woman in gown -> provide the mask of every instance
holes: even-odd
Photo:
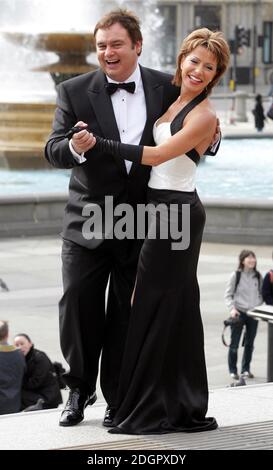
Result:
[[[215,112],[207,96],[226,70],[229,59],[229,48],[221,33],[202,28],[191,33],[182,43],[174,83],[182,88],[180,96],[154,125],[154,137],[157,147],[145,147],[126,145],[96,137],[96,144],[134,161],[140,160],[142,164],[152,165],[147,198],[155,207],[162,203],[169,208],[174,203],[178,209],[179,225],[190,234],[188,241],[175,250],[173,245],[175,241],[169,233],[168,238],[160,239],[160,224],[169,224],[165,216],[160,217],[160,211],[152,213],[149,232],[144,242],[140,255],[129,327],[120,379],[117,408],[111,433],[140,434],[159,434],[171,432],[190,432],[211,430],[217,428],[216,419],[206,417],[208,402],[208,389],[204,350],[203,329],[199,304],[199,288],[196,274],[205,218],[205,211],[195,189],[195,173],[200,157],[211,142],[216,124]],[[182,212],[183,204],[190,208],[190,214]],[[156,237],[148,235],[156,232]]]

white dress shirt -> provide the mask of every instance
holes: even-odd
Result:
[[[147,115],[145,97],[141,75],[139,65],[138,65],[133,73],[125,82],[125,83],[134,81],[136,86],[134,94],[130,93],[125,90],[120,88],[110,96],[112,103],[115,117],[120,136],[121,143],[139,144],[145,126]],[[71,139],[69,145],[71,151],[75,159],[80,163],[87,161],[83,152],[80,156],[73,148]],[[128,174],[133,163],[131,161],[125,160],[127,170]],[[115,81],[107,76],[108,82],[119,83]]]

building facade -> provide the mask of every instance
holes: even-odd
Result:
[[[162,67],[171,70],[175,67],[176,55],[183,38],[194,29],[205,26],[213,30],[220,29],[230,42],[232,53],[230,68],[226,80],[236,78],[237,84],[252,84],[254,79],[257,84],[268,84],[273,83],[273,0],[156,0],[132,0],[120,4],[137,12],[142,22],[148,23],[148,31],[153,29],[155,21],[153,17],[147,19],[147,7],[151,10],[156,8],[164,20],[160,26],[161,33],[155,47],[160,49],[160,63]],[[245,36],[244,44],[235,44],[236,38],[236,31],[242,32]],[[116,6],[118,2],[106,1],[108,8]],[[147,43],[144,29],[144,48]]]
[[[192,30],[199,27],[205,26],[213,30],[221,29],[231,45],[232,55],[229,74],[229,78],[234,77],[234,65],[236,69],[237,84],[248,84],[253,82],[253,76],[256,83],[267,84],[273,83],[273,0],[262,0],[258,1],[248,0],[164,0],[158,2],[161,13],[166,20],[164,22],[168,39],[173,46],[168,45],[168,49],[164,55],[169,63],[174,63],[176,53],[183,38]],[[243,33],[242,44],[238,44],[238,31]]]

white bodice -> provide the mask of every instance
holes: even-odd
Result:
[[[152,167],[148,186],[155,189],[162,189],[191,192],[195,190],[196,170],[196,165],[188,156],[184,154],[157,166]],[[154,140],[157,146],[158,145],[166,141],[171,135],[170,126],[171,122],[164,122],[157,125],[154,123],[153,132]]]

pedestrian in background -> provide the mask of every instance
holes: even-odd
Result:
[[[257,331],[258,321],[247,315],[247,311],[254,308],[262,303],[262,277],[257,268],[257,262],[255,253],[250,250],[242,250],[239,256],[239,262],[237,270],[232,273],[226,287],[225,296],[225,302],[232,318],[238,318],[231,326],[231,341],[228,354],[228,364],[230,375],[232,379],[239,379],[237,367],[238,348],[244,325],[245,327],[244,350],[242,361],[241,374],[242,378],[255,378],[250,369],[250,365],[254,346],[254,342]]]
[[[262,96],[259,94],[257,94],[255,100],[256,100],[256,104],[254,109],[252,110],[253,116],[254,114],[255,128],[256,128],[258,132],[261,132],[263,130],[264,126],[264,122],[266,119],[266,117],[264,113],[264,109],[262,103]]]
[[[62,398],[58,382],[53,364],[45,353],[39,350],[35,349],[30,337],[24,333],[19,333],[14,339],[14,345],[19,348],[20,348],[25,357],[27,366],[22,385],[22,410],[27,411],[32,411],[44,409],[57,408],[60,403],[62,403]]]
[[[262,293],[264,302],[269,305],[273,305],[273,269],[271,269],[271,270],[267,272],[264,278],[263,284],[262,287]],[[273,251],[272,253],[272,260],[273,258]]]
[[[7,321],[0,320],[0,415],[5,414],[16,413],[20,411],[21,405],[21,389],[23,377],[25,369],[25,360],[23,354],[12,345],[8,343],[9,330]]]

